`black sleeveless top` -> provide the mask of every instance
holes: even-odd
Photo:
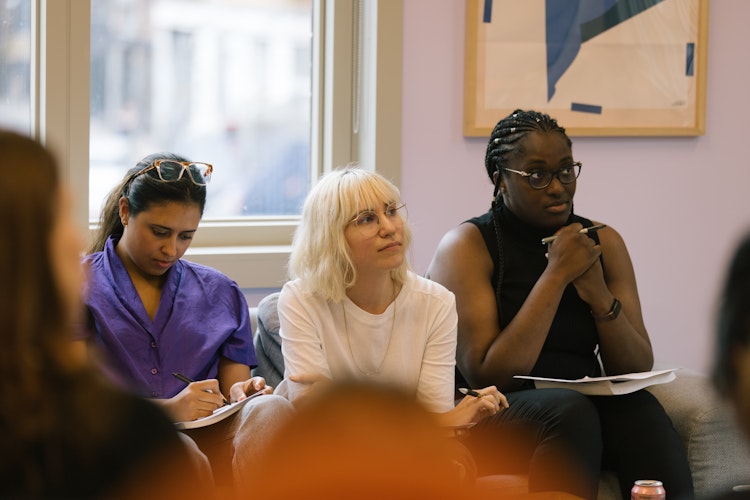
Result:
[[[531,376],[571,379],[600,375],[599,365],[594,352],[598,342],[598,334],[588,305],[579,296],[574,286],[570,283],[565,290],[539,357],[531,372]],[[504,271],[499,309],[500,329],[504,329],[517,314],[538,279],[546,268],[547,262],[545,255],[547,247],[540,242],[542,238],[550,235],[549,230],[541,230],[530,226],[512,213],[503,203],[498,206],[502,248],[504,255]],[[466,221],[475,225],[481,233],[493,261],[492,285],[496,290],[499,271],[499,252],[492,210],[483,215]],[[585,227],[592,226],[591,221],[571,213],[567,223],[579,222]],[[599,243],[596,232],[587,235]]]

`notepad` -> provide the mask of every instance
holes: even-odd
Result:
[[[249,396],[241,401],[237,402],[217,408],[212,414],[192,421],[180,422],[175,423],[175,427],[179,430],[198,428],[208,426],[223,420],[240,410],[243,406],[256,397],[263,395],[265,393],[258,392]]]
[[[595,377],[586,377],[572,380],[526,376],[514,376],[514,378],[532,380],[538,389],[549,388],[568,388],[587,395],[619,395],[631,393],[650,386],[670,382],[676,378],[675,369],[631,373],[613,376]]]

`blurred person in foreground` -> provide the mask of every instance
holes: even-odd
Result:
[[[750,234],[746,234],[738,245],[728,267],[724,280],[716,317],[717,333],[713,377],[714,383],[719,392],[730,401],[736,413],[735,418],[750,444]],[[750,486],[737,486],[734,491],[727,494],[726,498],[750,498]]]
[[[0,498],[156,498],[176,495],[185,498],[207,498],[210,492],[201,488],[179,435],[159,408],[149,402],[117,390],[81,356],[72,342],[74,324],[83,310],[80,295],[83,277],[80,261],[83,242],[72,216],[71,195],[61,181],[56,159],[36,141],[12,132],[0,131],[0,161],[9,173],[0,184],[0,211],[5,215],[0,221],[0,330],[4,342],[0,357],[2,405],[0,409],[3,437],[0,441]]]
[[[495,488],[484,489],[456,479],[457,458],[455,444],[435,416],[413,398],[413,394],[398,387],[366,381],[348,380],[323,384],[305,399],[294,416],[277,434],[259,471],[265,479],[254,492],[260,497],[279,500],[349,498],[373,500],[386,499],[479,500],[485,499],[552,500],[574,500],[579,497],[559,492],[528,494],[509,493]]]

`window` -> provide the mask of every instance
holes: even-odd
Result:
[[[96,221],[103,197],[139,159],[154,152],[168,151],[215,165],[203,221],[262,215],[298,215],[311,181],[311,165],[313,0],[147,0],[95,0],[91,1],[90,216]]]
[[[200,126],[222,132],[204,143],[225,140],[244,126],[215,126],[217,118],[202,118],[220,110],[222,119],[234,112],[227,99],[253,99],[256,93],[271,95],[281,84],[272,80],[254,81],[243,67],[228,67],[228,61],[246,58],[274,71],[278,57],[272,42],[220,27],[232,24],[235,14],[225,12],[209,23],[195,20],[208,15],[205,10],[260,4],[286,5],[297,15],[305,9],[311,21],[306,43],[297,39],[287,46],[283,72],[292,100],[307,97],[309,104],[287,106],[293,113],[305,108],[309,122],[304,133],[288,129],[285,137],[307,137],[307,146],[289,147],[284,153],[294,158],[307,157],[307,178],[296,179],[279,191],[295,195],[269,210],[270,202],[259,202],[253,214],[253,195],[221,196],[203,222],[186,257],[220,269],[245,288],[276,288],[284,282],[289,247],[298,216],[285,203],[298,204],[321,171],[353,161],[381,171],[398,184],[400,163],[401,1],[273,0],[191,1],[192,23],[175,17],[175,0],[28,0],[32,3],[31,24],[41,26],[37,49],[32,45],[32,60],[39,59],[39,72],[32,71],[32,104],[32,129],[59,157],[67,177],[83,202],[77,213],[82,225],[91,226],[90,206],[100,206],[102,196],[89,196],[89,185],[111,187],[135,161],[152,152],[186,145],[185,134],[194,139]],[[175,151],[216,165],[216,174],[209,189],[209,204],[219,186],[220,171],[232,171],[223,143],[211,152]],[[148,143],[150,136],[140,138],[131,145],[122,146],[120,134],[141,135],[133,123],[174,135],[166,145]],[[195,68],[195,61],[208,61],[229,75],[225,82]],[[164,106],[167,88],[191,104],[173,112]],[[258,143],[252,130],[241,129],[244,148]],[[140,92],[147,96],[144,110],[133,98]],[[115,76],[104,77],[107,65],[116,68]],[[107,29],[109,15],[121,27]],[[133,74],[138,67],[151,74],[147,77]],[[268,181],[263,188],[278,187],[278,181]],[[302,183],[305,189],[300,198],[295,198]],[[160,7],[169,10],[169,17],[159,12]],[[132,15],[137,10],[150,19]],[[205,103],[194,94],[205,93]]]
[[[0,0],[0,126],[28,134],[31,132],[32,103],[31,94],[31,2],[20,0]]]

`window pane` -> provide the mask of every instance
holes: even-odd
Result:
[[[27,0],[0,0],[0,126],[12,129],[25,134],[31,134],[31,23],[31,3]]]
[[[139,159],[153,152],[168,151],[215,165],[204,219],[235,218],[250,215],[297,215],[310,183],[311,92],[312,72],[312,0],[91,0],[91,47],[90,218],[97,220],[103,197]]]

